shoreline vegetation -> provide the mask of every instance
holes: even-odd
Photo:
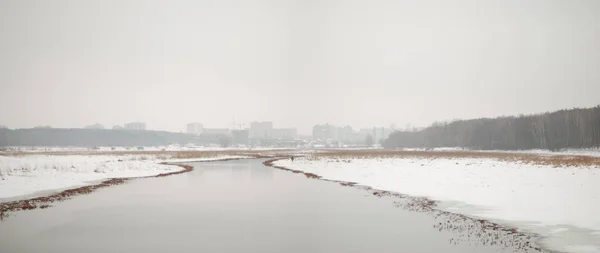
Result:
[[[473,151],[464,150],[438,151],[416,150],[387,150],[333,150],[326,152],[315,153],[310,156],[313,158],[335,158],[339,159],[356,158],[411,158],[411,157],[432,159],[441,158],[457,159],[466,158],[483,158],[496,159],[500,161],[550,166],[557,167],[563,167],[586,166],[600,168],[600,156],[596,156],[572,154],[534,153],[520,152]]]

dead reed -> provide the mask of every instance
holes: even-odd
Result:
[[[437,159],[469,158],[492,159],[516,163],[521,163],[552,166],[555,167],[575,167],[579,166],[596,167],[600,168],[600,157],[577,155],[543,154],[508,152],[462,151],[423,151],[379,150],[349,150],[339,151],[335,151],[316,153],[312,155],[312,159],[327,158],[336,158],[343,162],[351,159],[378,158],[382,159],[391,158],[414,158]]]

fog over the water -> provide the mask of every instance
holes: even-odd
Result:
[[[201,122],[207,127],[228,127],[234,116],[238,121],[271,120],[278,127],[297,127],[306,134],[314,124],[325,123],[363,127],[412,124],[422,126],[437,120],[532,113],[574,107],[596,106],[600,101],[600,0],[478,0],[432,1],[284,0],[156,1],[2,0],[0,4],[0,124],[13,128],[30,127],[43,124],[55,127],[80,127],[98,122],[108,127],[133,121],[145,121],[150,129],[181,131],[188,122]]]

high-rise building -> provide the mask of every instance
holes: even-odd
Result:
[[[202,134],[209,135],[219,135],[228,136],[232,133],[231,132],[229,129],[225,128],[204,128]]]
[[[394,132],[395,131],[395,127],[393,124],[392,126],[388,128],[382,127],[373,127],[371,136],[372,134],[373,139],[376,144],[380,143],[386,139],[389,138],[390,134]]]
[[[295,128],[275,128],[271,130],[270,138],[274,139],[287,140],[293,140],[297,138],[297,129]]]
[[[273,127],[273,123],[271,122],[266,121],[262,122],[252,122],[250,128],[249,137],[255,139],[265,139],[272,138],[271,134],[272,134]]]
[[[233,142],[237,144],[248,144],[249,140],[249,131],[246,129],[242,129],[238,130],[231,130]]]
[[[203,125],[200,123],[189,123],[188,125],[187,123],[187,128],[186,132],[189,134],[199,135],[203,133],[204,131]]]
[[[337,134],[336,139],[343,142],[348,143],[356,142],[355,141],[355,134],[353,129],[349,126],[344,126],[346,127],[341,127],[337,128]]]
[[[146,123],[140,122],[131,122],[133,123],[128,123],[124,125],[124,128],[128,130],[146,130]]]
[[[327,124],[323,125],[315,125],[313,128],[313,139],[318,140],[324,140],[337,139],[338,134],[337,133],[337,127],[336,127],[332,125]]]

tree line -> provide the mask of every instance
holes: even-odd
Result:
[[[505,117],[472,119],[468,120],[457,120],[450,122],[437,122],[426,128],[415,131],[397,131],[393,133],[382,143],[385,148],[423,148],[446,147],[458,147],[482,150],[512,150],[539,149],[558,150],[566,148],[583,148],[600,147],[600,105],[592,108],[577,108],[540,114]]]

